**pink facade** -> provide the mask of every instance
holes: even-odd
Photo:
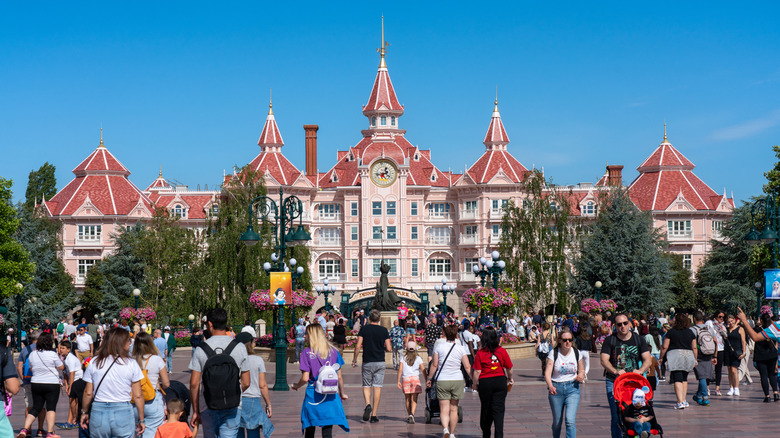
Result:
[[[499,246],[503,205],[510,200],[518,204],[525,196],[519,185],[528,171],[509,151],[509,141],[496,101],[483,142],[486,151],[461,173],[445,172],[433,165],[432,151],[415,148],[400,125],[404,113],[389,76],[383,49],[377,75],[363,112],[367,124],[355,146],[336,153],[334,164],[325,173],[305,174],[283,156],[284,143],[271,108],[259,140],[260,153],[250,161],[250,168],[262,174],[271,197],[283,187],[286,195],[296,195],[304,202],[304,223],[312,235],[310,272],[316,285],[326,278],[341,291],[350,292],[375,285],[379,276],[378,265],[382,258],[391,265],[390,285],[431,292],[431,302],[438,302],[432,290],[444,278],[460,292],[479,283],[470,267]],[[153,205],[182,216],[181,225],[202,230],[210,214],[218,214],[218,191],[193,191],[171,187],[161,175],[143,192],[126,179],[130,173],[100,142],[100,146],[74,170],[76,178],[43,206],[50,215],[64,220],[65,263],[79,287],[90,262],[110,254],[114,246],[108,236],[119,226],[150,218]],[[692,173],[693,165],[665,139],[639,168],[640,175],[629,187],[632,200],[640,209],[651,211],[657,226],[669,231],[670,250],[684,255],[692,268],[699,265],[723,221],[730,217],[734,201],[714,192]],[[580,184],[571,187],[576,203],[573,214],[595,218],[598,192],[609,184],[621,184],[620,166],[610,166],[610,171],[595,184]],[[316,147],[316,129],[307,131],[307,151]],[[459,300],[451,299],[447,303],[457,311],[461,310]],[[325,304],[320,297],[315,309]],[[337,292],[333,303],[341,302]]]

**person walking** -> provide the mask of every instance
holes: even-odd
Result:
[[[545,373],[545,379],[547,383],[549,403],[552,411],[552,432],[553,438],[560,438],[564,417],[566,426],[566,438],[576,438],[576,415],[580,398],[580,385],[585,379],[585,370],[582,355],[589,352],[581,352],[573,346],[574,337],[573,333],[568,327],[564,327],[559,334],[558,345],[548,355]]]
[[[716,363],[714,371],[715,395],[720,397],[722,394],[720,388],[722,377],[722,371],[725,361],[725,339],[728,333],[725,326],[725,312],[719,310],[714,313],[712,318],[705,323],[709,331],[716,341],[717,344]]]
[[[433,317],[429,317],[428,320],[429,321],[424,334],[427,353],[428,362],[432,361],[434,346],[437,340],[439,340],[443,336],[442,328],[436,321],[435,314]]]
[[[170,326],[165,326],[164,331],[164,338],[166,342],[166,349],[167,347],[166,356],[166,366],[168,374],[172,373],[173,358],[173,354],[177,347],[175,336],[171,331]]]
[[[64,369],[64,365],[58,354],[54,350],[53,336],[51,332],[41,333],[37,342],[37,347],[29,356],[29,364],[32,374],[31,383],[33,406],[26,415],[24,425],[16,438],[24,438],[29,435],[32,424],[45,407],[46,414],[47,438],[60,438],[54,431],[57,404],[60,392],[60,371]]]
[[[393,321],[393,327],[390,329],[389,334],[391,340],[393,364],[395,370],[399,370],[399,364],[403,358],[404,342],[406,335],[405,330],[401,327],[398,319]]]
[[[714,367],[717,361],[717,344],[706,325],[704,314],[700,310],[693,313],[695,326],[690,327],[696,337],[697,353],[697,363],[694,369],[695,375],[698,382],[698,391],[693,395],[693,400],[702,406],[708,406],[710,402],[709,397],[708,381],[714,379]],[[775,351],[775,363],[777,359]]]
[[[724,357],[726,367],[727,365],[728,379],[730,388],[727,396],[740,396],[739,385],[739,376],[738,371],[740,363],[745,356],[747,351],[745,332],[733,315],[729,314],[727,318],[727,336],[725,342],[725,352]],[[750,324],[745,324],[746,328]]]
[[[7,346],[0,345],[0,397],[10,402],[11,398],[18,393],[20,386],[20,380],[16,371],[13,359],[13,350]],[[0,436],[5,437],[13,437],[13,428],[11,425],[6,410],[5,415],[0,415]]]
[[[306,328],[306,336],[309,346],[302,352],[300,364],[301,376],[300,380],[291,386],[294,391],[306,385],[304,400],[302,404],[301,415],[302,428],[305,438],[314,438],[316,427],[322,427],[322,438],[331,438],[333,426],[338,424],[345,432],[349,432],[349,427],[342,403],[349,398],[344,391],[344,386],[341,368],[345,365],[343,359],[337,350],[328,343],[324,332],[319,325],[312,324]],[[316,384],[321,371],[325,366],[335,369],[338,380],[338,394],[321,394],[316,392]]]
[[[537,357],[540,358],[542,375],[545,374],[547,357],[549,353],[556,344],[554,328],[552,328],[551,324],[546,321],[542,323],[542,331],[536,339],[536,345]]]
[[[56,423],[57,427],[68,430],[77,428],[79,420],[78,415],[79,393],[83,394],[83,385],[84,387],[82,364],[78,357],[73,353],[71,340],[63,340],[59,343],[58,352],[65,367],[63,371],[64,376],[63,383],[64,392],[69,396],[69,409],[66,423]]]
[[[503,431],[505,408],[505,401],[509,390],[513,384],[512,372],[513,364],[506,350],[500,346],[499,340],[496,330],[492,328],[485,328],[480,341],[481,347],[475,354],[473,365],[473,390],[478,392],[481,406],[480,415],[480,424],[483,438],[491,438],[491,425],[495,428],[494,438],[503,438]]]
[[[376,309],[372,309],[369,314],[368,323],[359,331],[352,364],[353,368],[357,366],[357,357],[363,347],[362,366],[362,383],[364,400],[366,404],[363,414],[363,421],[369,421],[376,424],[379,420],[377,416],[385,372],[385,352],[392,352],[392,348],[388,330],[379,325],[381,313]],[[373,404],[371,399],[373,394]]]
[[[343,358],[344,348],[347,342],[346,335],[346,328],[345,324],[346,320],[342,317],[338,319],[338,324],[334,327],[333,331],[334,335],[333,340],[338,347],[340,353]]]
[[[297,364],[300,362],[300,358],[301,354],[305,347],[305,334],[306,328],[303,318],[299,318],[298,323],[294,328],[295,346],[295,355],[296,359],[294,363]]]
[[[407,422],[410,424],[415,424],[415,415],[418,397],[422,390],[420,375],[426,380],[427,376],[426,370],[422,359],[417,352],[418,347],[416,341],[408,341],[406,348],[406,354],[398,370],[398,376],[397,387],[403,391],[405,399],[405,405],[408,416]]]
[[[269,438],[275,429],[270,420],[272,413],[272,407],[265,374],[266,370],[263,359],[254,352],[254,336],[249,341],[244,344],[247,354],[247,362],[249,370],[250,380],[249,387],[242,392],[240,411],[240,425],[238,431],[237,438],[259,438],[262,430],[264,438]],[[265,402],[266,407],[263,411],[261,397]]]
[[[775,341],[766,339],[755,342],[754,353],[754,364],[759,373],[762,389],[764,393],[764,397],[763,402],[767,404],[770,400],[769,390],[771,385],[773,392],[773,397],[775,402],[780,401],[780,395],[778,394],[777,373],[777,368],[778,352]],[[769,314],[765,313],[761,315],[761,326],[764,330],[771,326],[773,322]]]
[[[232,438],[236,436],[240,422],[239,406],[242,392],[249,387],[250,377],[246,349],[241,346],[241,336],[233,340],[228,333],[228,317],[225,309],[215,308],[206,313],[207,326],[211,336],[203,342],[195,352],[188,367],[191,371],[190,384],[190,395],[192,410],[191,426],[202,424],[204,438]],[[210,362],[207,368],[207,361],[219,355],[230,356]],[[228,374],[217,371],[226,368],[232,371]],[[201,388],[202,386],[205,404],[201,404]]]
[[[619,415],[613,393],[614,381],[617,376],[629,372],[635,372],[643,375],[651,365],[651,355],[646,341],[632,330],[631,324],[627,316],[621,312],[614,316],[616,333],[605,338],[601,347],[600,361],[605,370],[606,383],[605,387],[611,414],[611,424],[610,429],[612,438],[622,438],[622,432],[619,425]]]
[[[649,346],[651,354],[656,360],[660,364],[660,353],[661,347],[663,343],[658,328],[654,325],[650,325],[648,330],[648,334],[644,336],[645,340]],[[663,374],[661,374],[660,365],[655,369],[656,374],[659,378],[659,380],[663,380]]]
[[[443,427],[443,438],[454,438],[454,432],[458,422],[458,403],[464,396],[465,381],[461,372],[461,365],[466,368],[467,372],[471,374],[471,368],[467,356],[466,350],[456,342],[458,337],[458,325],[446,325],[443,330],[446,341],[441,343],[434,347],[434,353],[430,365],[427,387],[432,387],[434,380],[436,384],[436,395],[439,401],[441,423]]]
[[[191,349],[191,356],[193,356],[196,350],[203,341],[203,335],[200,328],[195,327],[192,332],[190,339]]]
[[[75,338],[76,349],[78,358],[83,362],[86,358],[94,356],[94,345],[92,336],[86,333],[87,327],[86,325],[80,325],[77,331],[77,334]]]
[[[257,338],[257,334],[255,329],[252,325],[252,324],[251,320],[247,319],[246,321],[245,319],[245,324],[242,328],[241,332],[244,332],[249,333],[252,338],[253,339]]]
[[[29,334],[29,338],[30,344],[22,348],[18,356],[17,367],[18,376],[21,381],[22,389],[24,394],[25,408],[25,418],[33,405],[33,401],[31,381],[31,374],[29,370],[29,364],[28,359],[30,354],[36,350],[38,338],[41,332],[37,330],[32,330]],[[45,411],[42,411],[38,416],[38,431],[37,435],[41,435],[44,433],[43,428],[45,420]],[[25,364],[27,364],[27,371],[25,374]]]
[[[697,347],[696,336],[690,329],[690,320],[687,314],[683,312],[680,312],[675,315],[673,328],[665,335],[660,355],[662,361],[668,355],[668,368],[670,372],[670,380],[673,384],[676,397],[675,409],[683,409],[689,406],[686,397],[688,385],[687,378],[690,371],[693,370],[697,363]]]
[[[153,344],[157,347],[158,351],[158,355],[165,361],[166,361],[168,349],[168,345],[166,341],[162,336],[162,331],[159,329],[155,329],[153,332]],[[143,329],[139,334],[145,332]]]
[[[145,438],[154,438],[157,430],[165,421],[165,408],[161,390],[163,391],[170,386],[169,379],[165,362],[159,356],[153,338],[145,332],[140,332],[135,339],[133,350],[133,357],[138,364],[142,371],[146,371],[146,375],[155,393],[154,399],[149,400],[145,400],[144,409],[144,415],[146,427],[142,437]],[[136,409],[136,418],[138,418],[138,413]]]
[[[94,438],[130,438],[143,435],[145,428],[144,408],[145,404],[141,388],[141,381],[144,377],[139,365],[130,355],[130,333],[120,328],[112,328],[108,333],[98,354],[91,360],[84,373],[85,388],[83,398],[83,411],[80,422],[82,428],[89,428],[89,437]],[[138,417],[133,412],[131,401],[133,401]]]

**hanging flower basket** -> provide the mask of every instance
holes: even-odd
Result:
[[[154,320],[156,317],[156,312],[152,308],[148,307],[139,308],[137,309],[129,307],[125,307],[120,312],[120,318],[123,319],[130,320],[134,318],[141,319],[148,321]]]
[[[272,309],[274,305],[270,290],[261,290],[257,289],[251,294],[249,300],[250,304],[259,310],[263,311]],[[313,293],[302,289],[296,289],[293,293],[291,303],[289,299],[286,305],[291,305],[297,308],[311,309],[314,304],[316,298]]]
[[[604,312],[613,312],[617,310],[617,305],[613,300],[609,299],[606,299],[602,300],[598,303],[601,311]]]
[[[580,307],[582,311],[591,314],[598,314],[601,310],[599,302],[594,299],[588,298],[582,300]]]
[[[491,313],[495,312],[501,314],[510,312],[515,307],[517,300],[514,292],[509,289],[497,289],[482,287],[478,288],[471,288],[465,291],[462,297],[463,303],[471,308],[482,312]]]

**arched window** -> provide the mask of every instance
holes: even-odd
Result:
[[[395,126],[396,124],[396,118],[395,116],[391,116],[391,126]]]
[[[371,126],[376,126],[376,117],[374,117],[376,116],[372,117],[371,122]]]
[[[382,126],[386,126],[387,124],[387,116],[381,116],[381,124]]]
[[[186,209],[180,205],[176,205],[173,211],[173,214],[178,217],[182,218],[186,218]]]
[[[593,201],[588,201],[583,207],[583,214],[586,215],[595,215],[597,211],[597,207]]]

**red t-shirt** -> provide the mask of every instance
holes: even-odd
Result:
[[[501,376],[505,375],[504,368],[512,368],[513,366],[512,362],[505,349],[500,346],[493,354],[484,349],[480,349],[476,353],[473,365],[474,369],[482,371],[479,377],[479,379],[485,378]]]
[[[155,438],[190,438],[193,436],[191,431],[187,423],[178,421],[174,423],[165,423],[158,428],[156,432]]]

